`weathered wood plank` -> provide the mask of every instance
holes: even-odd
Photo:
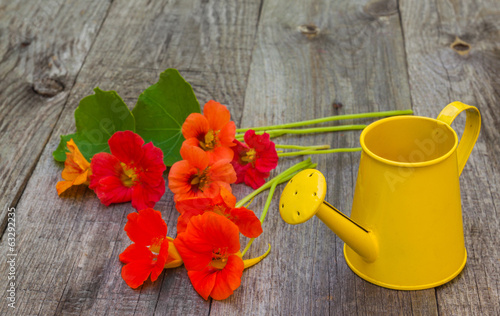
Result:
[[[264,1],[245,101],[242,124],[246,126],[277,124],[332,115],[383,110],[406,109],[411,107],[403,40],[396,1]],[[383,289],[358,278],[345,263],[342,250],[343,244],[325,225],[315,218],[301,225],[291,226],[284,223],[279,216],[276,197],[265,223],[263,235],[257,239],[249,252],[249,257],[256,256],[265,250],[268,242],[272,244],[271,254],[262,263],[244,272],[242,285],[227,302],[212,302],[211,312],[218,315],[231,314],[335,315],[370,314],[437,314],[435,291],[406,292]],[[313,156],[329,184],[327,199],[349,215],[359,159],[359,153]],[[291,144],[329,144],[333,147],[359,147],[359,132],[346,132],[334,134],[281,138],[276,142]],[[284,158],[279,164],[280,170],[300,160]],[[263,207],[263,199],[253,202],[256,210]]]
[[[124,231],[127,214],[134,210],[129,203],[107,207],[103,206],[92,191],[82,187],[72,189],[59,199],[55,190],[55,184],[60,178],[61,164],[56,164],[51,154],[59,142],[59,135],[74,131],[73,112],[81,98],[91,93],[96,85],[106,90],[115,89],[131,107],[142,90],[155,82],[162,71],[169,67],[178,68],[184,77],[192,84],[201,103],[214,99],[228,105],[237,121],[241,115],[243,102],[261,1],[114,1],[99,34],[69,95],[67,104],[17,205],[17,233],[16,248],[18,261],[16,266],[17,314],[88,314],[144,315],[159,314],[209,314],[210,302],[204,301],[193,289],[184,268],[164,272],[156,283],[147,282],[140,290],[133,290],[126,285],[120,275],[122,265],[118,260],[118,256],[130,242]],[[163,214],[169,228],[169,236],[175,236],[175,225],[177,217],[171,194],[166,194],[156,206]],[[2,273],[0,277],[0,290],[7,290],[7,275]],[[4,237],[0,244],[0,253],[5,259],[8,248]],[[0,315],[11,311],[6,304],[1,304]],[[0,270],[7,271],[7,262],[1,261]]]
[[[16,204],[68,98],[69,92],[104,19],[109,5],[109,1],[90,1],[86,3],[60,0],[41,2],[19,0],[9,1],[0,2],[0,83],[0,173],[0,190],[1,194],[0,199],[0,228],[3,232],[6,222],[6,206],[12,206]]]
[[[499,233],[500,170],[499,117],[500,85],[498,78],[500,71],[500,4],[496,1],[445,1],[429,2],[401,1],[400,7],[405,39],[412,99],[416,113],[425,116],[436,117],[442,108],[451,101],[458,100],[478,107],[482,114],[482,129],[477,143],[461,176],[461,188],[466,248],[468,252],[468,262],[463,272],[453,281],[437,289],[439,312],[445,315],[500,315],[500,237]],[[465,121],[461,117],[453,127],[461,134]]]

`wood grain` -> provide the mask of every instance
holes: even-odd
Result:
[[[456,279],[436,290],[438,301],[439,312],[445,315],[500,315],[500,237],[498,233],[500,226],[499,207],[500,195],[498,190],[500,175],[499,161],[500,149],[499,138],[500,118],[499,114],[500,86],[498,79],[500,72],[500,4],[496,1],[438,1],[437,3],[402,1],[400,5],[405,40],[412,100],[416,114],[436,117],[442,108],[450,102],[458,100],[478,107],[482,115],[482,127],[480,136],[460,178],[466,247],[468,252],[468,261],[464,270]],[[463,116],[451,125],[461,134],[464,126]]]
[[[247,126],[278,124],[339,114],[346,114],[382,110],[407,109],[411,106],[402,33],[396,3],[392,1],[264,1],[245,101],[243,124]],[[346,265],[342,253],[343,242],[316,218],[297,226],[289,226],[280,219],[277,206],[280,189],[264,224],[264,233],[254,243],[248,257],[255,256],[264,251],[268,242],[273,246],[271,253],[262,263],[244,272],[242,286],[225,302],[213,302],[211,312],[218,315],[233,314],[333,315],[372,314],[438,314],[434,289],[417,292],[401,292],[384,289],[368,283],[356,276]],[[313,160],[318,162],[318,169],[324,173],[329,185],[327,200],[349,215],[359,159],[359,153],[314,156]],[[280,138],[277,143],[308,145],[325,143],[335,147],[359,147],[359,132],[342,133]],[[280,161],[278,169],[282,170],[301,159],[284,159]],[[261,199],[255,203],[256,211],[264,206]]]
[[[109,1],[90,1],[86,4],[78,1],[50,1],[45,3],[20,0],[12,1],[0,1],[0,79],[0,171],[0,190],[2,194],[0,198],[0,230],[4,230],[6,223],[6,207],[15,206],[24,188],[68,98],[69,92],[105,17],[109,6]]]
[[[71,91],[67,95],[67,103],[47,144],[39,144],[44,149],[17,206],[17,303],[15,313],[19,315],[36,314],[90,315],[111,314],[165,315],[178,314],[208,314],[211,301],[205,301],[193,290],[184,267],[164,272],[156,283],[148,282],[138,290],[131,289],[123,281],[120,274],[122,265],[117,256],[131,243],[124,231],[127,214],[134,210],[129,203],[107,207],[101,204],[92,191],[83,187],[72,188],[59,199],[54,186],[60,179],[62,166],[54,161],[51,154],[59,142],[59,135],[74,132],[73,113],[80,99],[91,93],[95,86],[108,90],[116,90],[132,107],[141,91],[157,81],[160,73],[170,67],[179,69],[181,73],[193,86],[199,101],[203,104],[211,98],[229,106],[236,120],[241,116],[243,101],[260,7],[260,1],[220,1],[216,2],[196,1],[114,1]],[[172,195],[167,193],[155,207],[162,212],[170,230],[169,235],[174,237],[177,214],[174,208]],[[7,294],[7,274],[0,274],[0,289]],[[8,250],[5,237],[0,245],[0,253],[5,257]],[[0,315],[13,311],[5,304],[0,304]],[[7,262],[1,261],[0,270],[7,271]]]

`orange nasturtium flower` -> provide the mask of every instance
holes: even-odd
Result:
[[[89,184],[88,178],[90,173],[90,164],[81,153],[77,146],[71,138],[67,143],[67,148],[71,151],[66,153],[65,167],[62,173],[62,178],[66,181],[60,181],[56,184],[56,188],[59,196],[61,194],[69,188],[74,185]]]
[[[254,212],[244,207],[235,208],[236,200],[233,194],[223,187],[221,187],[218,195],[213,198],[192,198],[177,200],[176,207],[181,214],[178,218],[177,227],[177,232],[178,234],[185,231],[190,219],[194,216],[200,215],[206,212],[214,212],[227,218],[237,225],[241,233],[245,236],[251,238],[256,238],[263,232],[260,220],[256,216]]]
[[[177,162],[171,167],[168,178],[170,190],[175,194],[174,198],[176,201],[182,199],[196,197],[214,197],[219,193],[220,187],[224,187],[231,192],[230,184],[236,182],[236,174],[232,165],[228,160],[221,160],[211,163],[207,153],[200,148],[183,144],[180,151],[183,160]]]
[[[231,161],[233,157],[233,152],[230,147],[234,146],[233,141],[235,137],[236,126],[230,119],[230,112],[225,106],[215,101],[211,100],[204,105],[203,114],[197,113],[192,113],[186,119],[182,127],[182,133],[185,138],[185,145],[194,146],[200,148],[208,153],[211,163],[222,159],[226,159]]]
[[[174,242],[188,272],[189,277],[195,290],[206,300],[210,297],[217,300],[222,300],[228,297],[240,286],[243,270],[256,264],[266,257],[270,250],[258,257],[245,260],[241,258],[238,227],[226,217],[213,212],[206,212],[203,214],[192,217],[187,226],[186,230],[178,235]]]
[[[188,271],[188,275],[196,291],[206,300],[210,296],[218,301],[228,297],[240,286],[241,278],[244,268],[244,264],[240,252],[239,231],[237,226],[225,217],[212,212],[207,212],[202,215],[193,217],[186,227],[188,228],[173,241],[184,262],[185,266]]]
[[[138,212],[130,213],[127,217],[128,221],[124,228],[130,238],[134,243],[127,247],[119,256],[121,262],[125,263],[122,269],[122,277],[130,287],[136,288],[142,285],[151,274],[151,281],[155,281],[162,272],[164,268],[173,268],[182,265],[182,260],[173,243],[173,239],[166,236],[167,232],[167,226],[160,212],[148,207]]]

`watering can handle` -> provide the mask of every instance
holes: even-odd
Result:
[[[465,128],[460,142],[457,149],[458,165],[459,174],[461,174],[469,156],[475,144],[479,134],[481,123],[480,111],[475,107],[457,101],[449,104],[444,108],[438,116],[437,119],[446,123],[446,124],[451,125],[453,121],[461,112],[466,111],[466,119]]]

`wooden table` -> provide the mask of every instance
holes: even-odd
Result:
[[[1,201],[0,285],[2,295],[0,315],[99,315],[202,314],[225,315],[387,314],[500,315],[500,131],[500,3],[494,0],[456,1],[396,1],[266,0],[136,1],[116,0],[62,1],[0,0],[0,180]],[[296,227],[284,223],[278,213],[279,187],[262,233],[247,254],[253,257],[264,252],[270,242],[273,250],[264,261],[244,272],[241,285],[227,301],[205,301],[194,291],[183,267],[163,272],[158,281],[132,291],[121,278],[118,256],[130,242],[123,229],[127,214],[134,210],[129,203],[104,207],[88,187],[74,187],[60,199],[54,189],[63,167],[51,157],[61,134],[74,132],[73,113],[80,99],[92,93],[94,87],[117,91],[132,108],[142,90],[151,85],[165,68],[176,68],[193,86],[200,103],[213,99],[227,105],[237,126],[269,125],[340,114],[412,108],[417,115],[435,117],[448,102],[457,100],[479,107],[483,122],[481,134],[462,175],[461,180],[464,227],[468,261],[464,271],[452,282],[434,289],[418,291],[394,291],[375,286],[357,277],[344,262],[341,242],[318,218]],[[349,215],[360,152],[312,156],[329,181],[327,199]],[[328,144],[334,147],[358,147],[359,131],[302,136],[283,137],[275,141],[281,144]],[[171,192],[167,192],[156,206],[167,222],[170,236],[175,236],[176,213]],[[8,211],[16,212],[15,250],[10,252],[6,227]],[[15,252],[15,310],[8,306],[10,259]],[[276,171],[283,170],[304,158],[283,158]],[[262,194],[251,206],[259,216],[266,196]],[[233,191],[239,199],[252,190],[239,184]],[[463,127],[463,120],[453,125],[459,132]],[[359,120],[355,123],[369,123],[374,120]]]

